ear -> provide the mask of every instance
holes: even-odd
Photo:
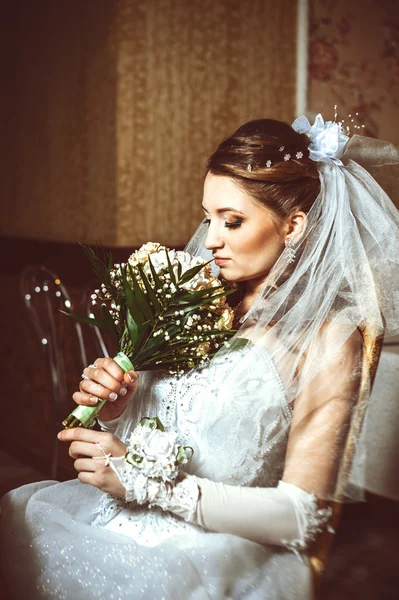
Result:
[[[288,217],[287,225],[287,229],[286,238],[298,243],[304,233],[306,228],[307,216],[305,212],[301,211],[296,211]]]

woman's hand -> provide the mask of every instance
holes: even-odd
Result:
[[[98,415],[101,420],[105,421],[109,421],[117,417],[122,413],[133,397],[136,392],[138,386],[139,376],[137,372],[133,371],[124,372],[118,364],[112,358],[97,358],[93,365],[85,368],[83,374],[88,378],[82,380],[79,385],[79,390],[73,394],[73,400],[78,404],[92,406],[98,402],[98,398],[108,400],[101,409]]]
[[[78,472],[78,478],[83,483],[89,484],[115,496],[125,498],[126,491],[117,476],[107,462],[107,455],[114,457],[125,456],[127,449],[126,445],[113,435],[106,432],[101,432],[80,428],[73,428],[61,431],[58,435],[58,439],[67,442],[71,442],[69,449],[69,455],[75,459],[74,467]]]

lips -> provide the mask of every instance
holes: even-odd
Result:
[[[217,266],[221,266],[225,264],[228,260],[230,260],[229,258],[217,257],[215,257],[215,263]]]

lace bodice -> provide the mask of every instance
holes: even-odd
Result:
[[[194,457],[186,467],[187,472],[221,482],[249,486],[255,485],[268,486],[276,485],[282,473],[284,455],[292,411],[286,401],[283,385],[266,349],[252,347],[250,353],[244,348],[213,359],[211,367],[194,370],[180,377],[161,377],[154,374],[147,374],[140,388],[140,397],[127,415],[123,415],[115,433],[122,439],[127,439],[129,432],[143,416],[158,416],[166,427],[179,431],[180,443],[194,447]]]

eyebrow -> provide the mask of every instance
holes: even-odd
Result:
[[[235,212],[245,216],[245,214],[235,208],[231,207],[223,207],[225,208],[220,208],[215,211],[218,213],[218,214],[229,211]],[[202,209],[209,214],[209,211],[202,205]]]

